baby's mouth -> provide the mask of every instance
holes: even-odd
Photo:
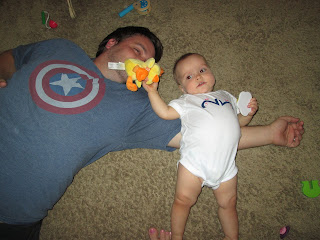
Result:
[[[206,84],[206,82],[202,82],[198,84],[198,87],[200,87],[205,84]]]

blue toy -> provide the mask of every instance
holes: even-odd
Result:
[[[128,13],[134,9],[136,9],[137,10],[139,14],[144,15],[148,14],[151,10],[150,0],[140,0],[130,5],[122,11],[119,14],[120,17],[122,17],[126,15]]]
[[[119,13],[119,16],[122,17],[126,15],[128,13],[134,9],[133,4],[132,4]]]

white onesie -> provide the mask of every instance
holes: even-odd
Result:
[[[202,186],[207,186],[213,189],[217,189],[221,183],[230,180],[236,175],[238,170],[235,164],[235,158],[240,137],[240,128],[237,116],[239,112],[236,102],[236,98],[226,91],[221,90],[203,94],[194,94],[196,95],[185,94],[178,99],[172,101],[168,104],[175,109],[180,115],[182,127],[181,128],[182,138],[180,144],[180,148],[181,158],[179,162],[194,175],[203,179]]]

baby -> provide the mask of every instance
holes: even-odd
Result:
[[[209,67],[205,58],[197,53],[189,53],[180,57],[176,62],[173,71],[175,79],[179,87],[184,94],[178,99],[171,101],[168,106],[161,98],[157,90],[158,84],[143,85],[148,94],[152,107],[159,117],[168,120],[180,118],[182,125],[181,129],[182,137],[180,144],[181,158],[178,162],[177,181],[174,201],[171,214],[171,236],[172,240],[182,239],[190,209],[195,204],[203,186],[211,187],[219,206],[218,213],[219,219],[226,239],[238,239],[239,231],[236,206],[237,196],[237,174],[238,170],[235,164],[235,158],[239,140],[241,135],[240,126],[248,125],[258,108],[257,99],[252,98],[247,107],[252,109],[247,116],[241,115],[236,105],[237,99],[229,93],[223,90],[213,91],[215,83],[215,78]]]

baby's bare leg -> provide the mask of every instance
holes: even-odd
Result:
[[[183,165],[179,163],[178,168],[176,188],[175,196],[172,208],[171,215],[171,222],[172,240],[182,240],[188,216],[191,208],[196,202],[199,195],[201,191],[201,180],[186,169]]]
[[[239,230],[238,217],[236,208],[237,196],[237,175],[229,181],[224,182],[220,184],[219,188],[213,191],[216,198],[219,206],[218,213],[219,219],[223,229],[225,235],[225,239],[229,239],[236,240],[239,238]]]

